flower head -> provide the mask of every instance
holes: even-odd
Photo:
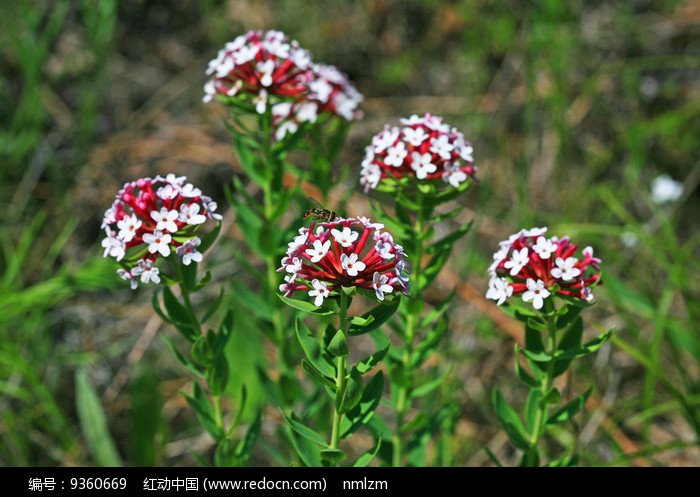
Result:
[[[458,187],[470,177],[475,180],[476,168],[473,164],[473,149],[470,143],[466,142],[462,133],[442,122],[442,118],[428,114],[422,117],[415,115],[408,119],[401,119],[401,127],[387,126],[371,140],[371,145],[367,147],[363,162],[360,181],[364,186],[366,192],[377,187],[381,179],[389,178],[400,179],[404,177],[414,177],[420,180],[430,180],[439,178],[454,187]]]
[[[228,43],[209,64],[206,74],[210,77],[204,87],[204,102],[210,102],[217,94],[226,99],[240,100],[252,104],[258,114],[264,114],[270,107],[276,140],[281,140],[289,133],[295,133],[302,123],[315,123],[319,115],[325,114],[338,116],[347,121],[362,118],[362,113],[357,108],[363,97],[349,81],[348,77],[333,66],[313,63],[311,54],[279,31],[250,31]]]
[[[385,295],[397,291],[405,294],[409,291],[406,257],[401,246],[394,243],[390,234],[379,232],[384,226],[363,217],[346,219],[337,218],[332,222],[315,222],[308,228],[301,228],[299,236],[290,245],[278,271],[286,271],[285,282],[279,288],[288,298],[297,290],[308,291],[308,295],[314,298],[314,304],[319,307],[338,287],[355,287],[372,291],[378,300],[385,300]]]
[[[105,213],[102,224],[107,236],[102,242],[105,257],[112,256],[124,266],[117,271],[120,277],[130,282],[132,289],[137,287],[137,275],[142,283],[160,283],[159,269],[154,265],[159,256],[168,257],[174,251],[183,264],[188,265],[193,261],[200,263],[202,256],[196,249],[202,241],[193,234],[207,218],[222,218],[215,213],[216,203],[201,194],[199,189],[186,182],[186,178],[168,174],[165,178],[158,176],[154,179],[144,178],[124,185],[110,208]],[[133,253],[129,258],[127,251]]]
[[[497,301],[498,306],[502,304],[512,295],[520,295],[524,302],[532,302],[534,309],[542,309],[544,300],[557,293],[590,302],[593,298],[591,287],[600,282],[600,259],[593,257],[593,249],[587,246],[579,256],[574,255],[579,247],[571,243],[569,237],[559,239],[555,237],[545,238],[546,228],[534,228],[530,230],[522,230],[500,243],[500,248],[494,255],[494,261],[489,269],[490,281],[486,297]]]

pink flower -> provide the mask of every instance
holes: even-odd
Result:
[[[199,262],[202,256],[196,249],[200,240],[193,234],[207,218],[221,218],[215,213],[216,203],[203,196],[198,188],[186,182],[186,178],[170,174],[165,177],[143,178],[124,185],[110,208],[106,211],[102,224],[107,236],[102,242],[105,257],[112,256],[124,266],[117,273],[135,289],[137,285],[135,276],[140,275],[141,283],[160,282],[159,271],[154,265],[159,256],[169,257],[174,250],[186,266],[192,261]]]
[[[500,250],[494,254],[494,261],[488,271],[491,277],[486,297],[495,300],[499,306],[511,295],[520,295],[524,302],[532,302],[534,309],[542,309],[544,300],[557,293],[590,302],[593,298],[591,287],[600,283],[600,259],[593,257],[593,249],[587,246],[579,256],[574,255],[579,247],[571,243],[568,236],[560,239],[553,237],[548,239],[544,236],[548,228],[534,228],[530,230],[522,230],[500,243]]]
[[[404,177],[414,177],[420,180],[430,180],[439,178],[454,187],[458,186],[470,177],[475,180],[476,168],[473,164],[473,149],[470,143],[466,142],[462,133],[446,124],[441,123],[443,118],[427,114],[423,117],[414,115],[410,118],[401,120],[402,128],[387,126],[371,140],[371,145],[367,147],[363,162],[360,181],[366,192],[377,187],[380,181],[386,179],[400,179]]]
[[[314,297],[314,305],[321,306],[324,299],[341,286],[350,287],[354,286],[372,291],[378,300],[385,300],[385,295],[397,291],[407,294],[409,289],[408,276],[404,274],[407,268],[406,257],[401,246],[394,243],[390,234],[378,232],[384,225],[372,223],[368,218],[354,219],[338,218],[332,222],[313,222],[310,227],[300,229],[300,235],[291,243],[278,271],[289,273],[280,288],[287,298],[298,290],[308,291],[309,296]]]

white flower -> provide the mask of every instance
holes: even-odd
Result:
[[[258,62],[256,67],[259,72],[262,73],[259,79],[262,86],[267,87],[271,85],[273,81],[272,74],[275,68],[275,62],[272,60],[268,60],[263,62]]]
[[[158,252],[165,257],[169,256],[171,250],[169,244],[172,239],[171,235],[165,234],[160,230],[155,230],[153,234],[147,233],[143,234],[143,241],[149,245],[148,249],[150,253]]]
[[[377,187],[379,182],[381,178],[382,173],[381,169],[378,165],[374,164],[370,164],[363,167],[360,174],[360,183],[365,186],[365,192],[369,192],[369,189],[373,189]]]
[[[682,196],[684,188],[682,183],[674,180],[668,175],[664,174],[651,181],[651,193],[652,199],[656,204],[660,204],[669,202],[673,202],[677,200]]]
[[[286,272],[290,273],[294,275],[298,272],[302,270],[302,262],[299,258],[296,257],[292,258],[291,263],[287,259],[287,263],[285,267]]]
[[[288,134],[294,134],[298,129],[298,125],[293,121],[289,120],[284,122],[279,126],[275,132],[275,140],[280,141]]]
[[[140,275],[141,282],[145,284],[152,281],[156,284],[160,283],[159,270],[158,268],[153,266],[153,261],[147,259],[145,260],[143,259],[138,261],[137,266],[132,269],[131,272],[134,276]]]
[[[327,287],[327,284],[316,279],[312,281],[313,290],[308,291],[308,295],[315,298],[314,303],[318,308],[322,305],[324,298],[326,298],[331,294]]]
[[[164,200],[171,200],[178,196],[178,190],[170,184],[164,186],[159,188],[156,192],[157,196]]]
[[[359,233],[352,230],[348,227],[344,227],[342,232],[336,229],[331,229],[331,233],[335,240],[337,242],[343,247],[350,247],[358,237]]]
[[[497,300],[497,305],[502,305],[506,298],[513,294],[513,288],[506,279],[502,277],[500,278],[494,277],[489,282],[489,288],[486,294],[486,298],[494,300]]]
[[[446,172],[443,176],[443,180],[449,183],[454,187],[459,187],[459,185],[467,179],[467,174],[459,168],[459,163],[455,163],[445,162],[444,167]]]
[[[162,207],[160,211],[152,211],[151,214],[152,219],[157,222],[155,230],[166,230],[173,233],[178,231],[178,227],[174,220],[178,220],[179,214],[177,210],[169,210],[165,207]]]
[[[404,142],[398,142],[395,146],[389,147],[387,151],[387,155],[384,161],[387,165],[398,167],[402,165],[404,160],[408,153],[408,151],[405,146]]]
[[[473,147],[470,145],[466,145],[466,144],[460,148],[459,153],[460,157],[464,160],[468,162],[473,162]]]
[[[424,129],[422,128],[413,129],[413,128],[408,127],[403,129],[404,138],[407,142],[417,148],[429,135],[425,133]]]
[[[327,102],[333,88],[328,82],[322,79],[316,79],[309,84],[309,88],[314,97],[319,101],[323,103]]]
[[[137,281],[131,273],[121,268],[117,270],[117,274],[123,279],[129,281],[131,289],[134,290],[138,287],[138,283]]]
[[[218,204],[209,197],[202,194],[201,199],[207,210],[207,216],[220,221],[223,217],[223,216],[214,212],[218,209]]]
[[[547,229],[547,227],[544,227],[540,228],[533,228],[529,230],[522,230],[522,232],[521,232],[524,236],[531,237],[537,237],[546,233]]]
[[[340,257],[341,267],[346,271],[349,276],[357,276],[359,272],[364,270],[366,266],[364,262],[358,261],[358,253],[353,253],[348,257],[344,252]]]
[[[557,267],[551,270],[551,275],[556,278],[560,278],[565,281],[569,281],[580,275],[581,271],[573,266],[579,261],[574,257],[569,257],[565,260],[560,257],[555,260]]]
[[[529,252],[527,247],[523,247],[520,251],[514,250],[509,261],[504,262],[504,268],[511,269],[510,274],[512,276],[516,276],[524,266],[528,264],[529,260],[528,253]]]
[[[543,259],[549,259],[552,253],[556,252],[557,246],[551,239],[547,239],[541,235],[533,246],[533,250]]]
[[[251,100],[255,104],[256,112],[259,114],[264,114],[266,109],[267,103],[267,99],[268,95],[267,90],[261,89],[258,95]]]
[[[387,284],[389,280],[388,276],[384,275],[380,275],[380,272],[375,272],[373,276],[373,288],[375,289],[375,293],[378,300],[383,301],[384,299],[384,293],[389,293],[393,292],[393,288],[391,285]]]
[[[374,153],[381,153],[386,149],[394,144],[399,136],[399,132],[398,128],[390,128],[387,126],[383,131],[373,137],[372,142],[373,147],[374,145]]]
[[[300,106],[296,113],[296,117],[299,122],[309,122],[314,123],[317,119],[317,113],[318,105],[314,102],[306,102]]]
[[[124,216],[121,220],[117,222],[117,226],[120,230],[116,237],[122,240],[126,243],[130,242],[135,236],[135,232],[142,226],[142,222],[134,213],[130,216]]]
[[[437,166],[431,162],[432,158],[431,154],[427,153],[421,154],[417,152],[413,152],[412,157],[411,167],[416,173],[416,177],[419,179],[425,179],[429,173],[433,173],[437,170]]]
[[[201,190],[199,188],[195,188],[191,183],[188,183],[182,188],[180,192],[182,196],[190,198],[201,196],[202,194]]]
[[[202,254],[195,249],[201,244],[201,240],[197,237],[193,238],[193,239],[185,241],[181,246],[176,249],[176,255],[182,258],[182,263],[187,266],[193,261],[198,263],[202,261]]]
[[[204,223],[206,220],[206,216],[199,214],[200,204],[194,203],[189,206],[182,204],[179,215],[179,220],[188,224],[189,225],[198,225]]]
[[[368,229],[372,230],[376,230],[381,229],[385,227],[385,225],[380,223],[372,223],[370,219],[366,217],[362,216],[360,216],[356,219],[359,221]]]
[[[377,253],[382,259],[389,260],[394,258],[394,254],[391,252],[392,244],[388,241],[384,242],[380,241],[375,245],[375,249]]]
[[[313,247],[305,250],[306,254],[310,256],[312,264],[313,263],[319,262],[327,253],[331,245],[331,241],[327,239],[325,243],[323,243],[319,240],[315,240],[313,243]]]
[[[526,282],[528,290],[522,294],[523,301],[528,302],[531,300],[535,309],[542,309],[544,298],[547,298],[550,294],[550,292],[544,288],[544,282],[538,279],[536,283],[533,279],[528,278]]]
[[[454,147],[449,141],[449,135],[441,135],[438,139],[433,141],[430,151],[437,154],[443,158],[443,159],[448,160],[452,157],[452,152]]]
[[[110,228],[106,226],[107,237],[101,241],[101,246],[105,248],[103,257],[112,256],[110,257],[115,257],[118,262],[124,257],[126,251],[126,247],[125,242],[117,238],[114,232],[112,232]]]

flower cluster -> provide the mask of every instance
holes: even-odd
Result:
[[[282,139],[287,132],[295,132],[300,123],[315,122],[319,114],[326,113],[339,116],[347,120],[360,119],[361,113],[357,108],[363,97],[350,83],[347,77],[335,67],[313,63],[311,54],[279,31],[251,31],[228,43],[209,64],[206,74],[211,77],[204,86],[205,93],[204,102],[210,102],[215,95],[249,98],[259,114],[264,114],[270,104],[277,139]]]
[[[321,306],[324,299],[329,297],[331,292],[341,286],[362,288],[373,291],[378,300],[383,301],[386,294],[398,291],[407,294],[410,288],[408,278],[406,257],[401,246],[395,242],[389,233],[380,231],[385,225],[372,222],[364,217],[346,219],[338,218],[332,222],[313,222],[309,228],[303,227],[299,229],[299,235],[291,242],[279,270],[287,273],[284,284],[280,285],[280,290],[288,297],[298,290],[308,291],[308,296],[313,297],[315,306]]]
[[[501,249],[493,255],[494,262],[489,269],[490,281],[486,297],[495,300],[499,306],[510,296],[521,294],[524,302],[532,302],[534,309],[542,309],[545,299],[551,296],[553,292],[581,299],[588,302],[594,299],[590,288],[600,281],[600,259],[594,257],[592,247],[586,247],[578,258],[574,255],[579,247],[571,243],[569,238],[545,237],[547,227],[521,231],[500,242]],[[586,275],[589,268],[593,268],[591,274]]]
[[[186,178],[168,174],[165,178],[158,176],[154,179],[144,178],[126,184],[118,193],[111,207],[105,212],[102,224],[107,236],[102,242],[105,257],[110,256],[121,262],[124,267],[116,272],[124,279],[129,281],[134,290],[138,285],[135,277],[139,276],[142,283],[160,283],[159,269],[154,264],[159,256],[169,257],[173,251],[180,261],[185,265],[202,260],[202,254],[196,250],[202,241],[193,235],[199,225],[205,222],[207,218],[222,219],[216,212],[217,204],[190,183],[186,183]],[[144,253],[139,253],[134,261],[126,256],[128,249],[143,246]]]
[[[360,181],[364,186],[366,192],[377,187],[380,181],[385,178],[399,179],[406,176],[415,177],[421,180],[440,178],[456,188],[469,177],[475,179],[476,168],[473,164],[473,147],[464,139],[464,135],[455,128],[443,123],[441,117],[426,114],[423,118],[413,114],[409,119],[400,119],[403,128],[386,125],[383,131],[374,136],[366,151],[362,164],[361,177]]]

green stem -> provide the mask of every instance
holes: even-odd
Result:
[[[341,407],[340,402],[335,402],[333,415],[331,439],[329,446],[332,449],[338,449],[340,437],[340,423],[342,419]],[[346,384],[346,371],[347,365],[345,356],[342,355],[337,357],[337,368],[335,382],[337,387],[336,396],[341,396],[341,401]],[[339,315],[339,329],[345,336],[347,329],[347,318],[346,320],[348,302],[346,294],[341,290],[340,294]]]
[[[545,430],[545,425],[548,414],[549,408],[548,404],[540,401],[536,415],[535,421],[530,440],[532,448],[536,450],[539,442]],[[555,362],[552,358],[548,363],[541,382],[540,390],[542,399],[547,395],[552,385],[554,377],[554,368]],[[554,318],[545,317],[549,328],[548,344],[546,352],[553,357],[557,348],[556,339],[557,328]]]
[[[416,336],[418,329],[419,315],[416,313],[423,309],[421,304],[423,299],[422,293],[423,289],[420,285],[421,273],[421,260],[424,252],[423,241],[423,233],[425,224],[422,193],[417,189],[416,199],[419,206],[411,235],[414,242],[412,255],[414,262],[412,277],[414,284],[412,288],[412,296],[413,302],[406,317],[405,340],[402,361],[405,371],[409,370],[412,362]],[[410,399],[413,388],[412,376],[407,375],[405,385],[399,387],[396,406],[397,415],[395,432],[392,437],[393,448],[392,457],[392,466],[399,467],[403,465],[403,441],[401,432],[411,405]]]

